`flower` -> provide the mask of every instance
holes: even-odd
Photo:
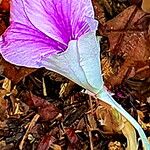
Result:
[[[76,0],[33,0],[12,0],[10,10],[10,22],[11,24],[7,30],[3,35],[1,40],[3,41],[1,45],[1,52],[4,58],[10,62],[14,64],[38,68],[37,62],[39,62],[42,56],[48,56],[62,52],[66,50],[68,46],[69,41],[77,39],[82,35],[93,30],[96,30],[97,26],[97,22],[94,18],[94,13],[91,1],[89,0],[80,0],[80,2]]]
[[[149,146],[148,141],[142,129],[132,116],[127,113],[112,97],[107,91],[104,87],[100,63],[100,50],[99,41],[96,36],[96,32],[98,23],[94,18],[94,12],[91,0],[12,0],[11,5],[11,16],[10,21],[11,25],[1,37],[0,44],[0,51],[4,58],[8,61],[17,65],[29,67],[33,67],[37,68],[44,67],[48,69],[56,72],[68,78],[81,86],[86,89],[96,94],[96,96],[113,107],[125,117],[137,130],[143,142],[144,147],[148,150]]]

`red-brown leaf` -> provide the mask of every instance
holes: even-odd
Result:
[[[0,4],[0,9],[7,11],[9,11],[10,7],[10,0],[2,0],[2,2]]]
[[[49,150],[50,146],[52,145],[54,141],[54,137],[50,135],[45,135],[40,142],[38,146],[37,150]]]
[[[65,128],[65,132],[70,142],[71,143],[76,144],[78,142],[78,138],[73,128]]]
[[[35,107],[37,107],[39,113],[42,119],[45,121],[51,120],[55,118],[59,113],[59,112],[58,108],[54,105],[43,99],[32,94],[31,97],[32,100]]]

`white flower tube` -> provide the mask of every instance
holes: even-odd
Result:
[[[101,70],[100,61],[100,47],[95,35],[95,32],[91,32],[81,36],[78,40],[74,40],[70,41],[67,49],[65,52],[51,56],[47,58],[43,58],[39,65],[48,69],[56,72],[68,78],[84,88],[96,94],[97,98],[109,104],[125,117],[137,130],[143,143],[143,148],[146,150],[150,150],[150,145],[146,136],[142,128],[141,127],[134,118],[119,105],[112,97],[104,87]]]

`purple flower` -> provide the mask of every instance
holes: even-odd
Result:
[[[11,5],[10,26],[2,36],[0,47],[1,52],[4,58],[10,62],[17,65],[21,65],[29,67],[34,67],[39,68],[37,62],[40,62],[42,56],[48,56],[62,52],[66,50],[70,41],[78,39],[82,35],[96,29],[97,27],[97,23],[94,19],[94,13],[92,5],[91,0],[12,0]]]

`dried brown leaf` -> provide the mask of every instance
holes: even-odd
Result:
[[[0,57],[0,64],[3,69],[3,74],[15,84],[16,84],[28,75],[37,70],[38,69],[30,68],[22,67],[18,67],[12,64],[11,64],[3,59],[1,55]]]
[[[141,7],[142,3],[143,0],[131,0],[131,4],[133,5],[137,5],[137,6]]]
[[[7,78],[5,78],[3,83],[2,88],[6,90],[8,92],[12,91],[11,90],[11,80],[10,80]]]
[[[104,24],[106,20],[105,21],[104,11],[101,5],[99,4],[98,0],[92,0],[92,1],[94,8],[96,19],[98,20],[100,24]]]
[[[4,21],[0,18],[0,35],[5,31],[7,27],[6,26]]]
[[[51,147],[52,150],[61,150],[61,146],[60,146],[56,144],[52,144]]]
[[[143,121],[145,116],[143,112],[139,110],[137,110],[138,116],[138,121],[141,126],[144,130],[150,131],[150,122],[146,123],[143,122],[145,121]]]
[[[55,139],[54,137],[48,134],[48,135],[43,136],[42,139],[39,144],[37,150],[49,150],[49,149],[52,145]]]
[[[0,120],[3,121],[7,119],[7,112],[8,104],[6,100],[4,98],[7,92],[6,90],[2,89],[0,89]]]
[[[87,114],[88,121],[90,126],[90,130],[96,130],[97,126],[96,120],[95,119],[93,115],[91,114]]]
[[[9,150],[13,149],[13,144],[6,144],[6,141],[2,140],[1,142],[0,140],[0,150]]]
[[[101,123],[102,126],[103,124],[103,129],[104,131],[109,133],[120,132],[122,129],[124,125],[124,124],[121,119],[121,115],[115,110],[110,106],[106,104],[103,105],[103,102],[102,105],[103,106],[98,106],[96,110],[96,114],[97,118]]]
[[[42,119],[46,121],[54,119],[57,115],[58,117],[59,112],[58,108],[54,105],[43,99],[32,94],[31,97],[32,100],[35,107],[37,108],[40,115]]]
[[[122,147],[120,142],[116,141],[114,142],[110,142],[108,145],[108,150],[123,150],[123,147]]]
[[[138,148],[138,144],[136,134],[136,132],[134,128],[131,124],[131,123],[127,121],[125,122],[124,123],[124,129],[123,127],[122,131],[127,140],[127,146],[126,150],[132,150],[130,149],[134,150],[137,150]]]
[[[9,11],[10,7],[10,0],[2,0],[0,4],[0,9],[7,11]]]
[[[117,63],[117,57],[121,57],[123,60],[120,64],[119,62],[120,68],[115,73],[115,74],[108,79],[108,82],[110,82],[112,86],[119,84],[125,79],[128,78],[127,73],[128,75],[132,67],[134,67],[139,70],[139,62],[142,66],[142,67],[148,64],[150,56],[150,47],[149,28],[150,23],[149,21],[150,15],[146,13],[137,7],[135,6],[131,6],[126,9],[121,13],[113,19],[107,22],[106,21],[105,31],[102,33],[108,36],[110,44],[110,53],[116,58],[115,62]]]
[[[67,136],[71,144],[76,144],[78,141],[79,140],[76,134],[74,129],[72,128],[65,128],[65,133]]]
[[[150,13],[150,1],[148,0],[143,0],[142,5],[142,9],[146,12]]]

